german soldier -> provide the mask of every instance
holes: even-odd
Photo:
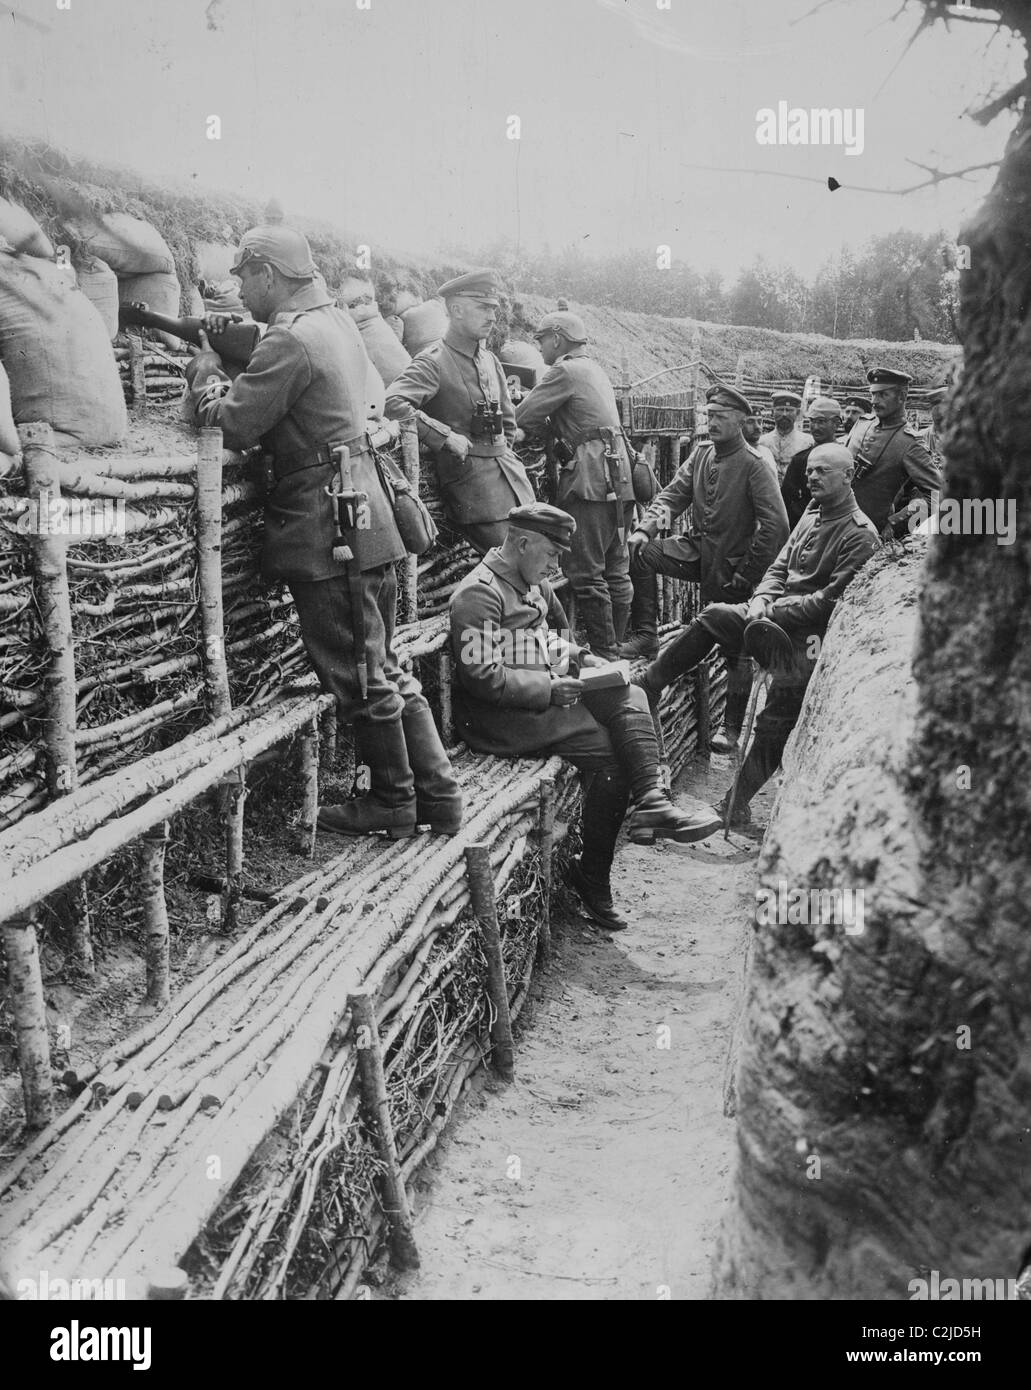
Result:
[[[570,582],[591,652],[608,659],[614,658],[625,633],[633,594],[626,537],[633,524],[634,500],[632,477],[613,388],[603,368],[586,353],[587,332],[581,319],[572,312],[546,313],[533,336],[550,370],[516,409],[516,426],[530,436],[541,435],[549,425],[563,453],[555,502],[577,521],[569,553],[563,557],[562,568]]]
[[[697,446],[670,483],[649,506],[629,539],[634,581],[633,625],[635,636],[624,652],[652,656],[657,655],[657,572],[700,583],[702,601],[738,602],[747,599],[786,539],[789,527],[775,472],[742,435],[742,423],[751,412],[747,399],[731,387],[714,385],[706,393],[710,440]],[[751,684],[751,661],[738,649],[728,660],[728,688],[723,735],[711,741],[716,752],[729,753],[736,749]],[[690,507],[688,533],[657,541],[654,536]]]
[[[441,496],[449,520],[481,555],[503,539],[511,506],[533,502],[534,494],[526,473],[511,448],[517,425],[503,366],[483,341],[492,327],[500,301],[493,271],[479,270],[454,278],[439,288],[451,322],[443,338],[420,352],[387,390],[386,416],[398,420],[416,419],[420,439],[432,452]]]
[[[773,392],[771,399],[774,421],[774,428],[761,436],[759,443],[770,449],[777,465],[778,480],[782,481],[787,466],[796,454],[814,443],[813,437],[799,427],[798,422],[802,399],[798,393],[787,390]]]
[[[462,798],[419,683],[401,668],[392,649],[396,590],[394,565],[405,553],[366,435],[367,355],[351,317],[335,307],[313,262],[307,240],[297,230],[278,224],[251,229],[243,236],[232,272],[241,281],[241,299],[256,320],[269,325],[245,369],[231,384],[209,347],[194,358],[187,371],[198,423],[221,428],[228,447],[245,450],[261,442],[266,458],[265,520],[262,565],[265,578],[289,583],[307,652],[324,688],[336,696],[340,717],[354,722],[359,754],[371,773],[369,794],[320,811],[320,827],[349,835],[384,830],[394,839],[412,835],[418,822],[448,834],[458,831],[462,814]],[[335,502],[332,493],[350,494],[349,502]],[[352,558],[336,558],[345,549]]]
[[[742,767],[733,825],[750,822],[749,801],[779,767],[784,747],[797,718],[828,622],[845,587],[879,545],[877,531],[858,506],[850,485],[855,465],[846,447],[829,442],[812,449],[807,464],[807,482],[813,500],[747,604],[710,604],[666,649],[661,657],[635,678],[656,706],[665,686],[697,665],[717,644],[731,654],[741,650],[746,626],[754,619],[765,618],[780,626],[792,641],[793,659],[788,669],[775,673],[763,712],[757,718],[755,738]],[[729,791],[718,808],[725,815]]]
[[[677,810],[657,785],[658,759],[654,727],[644,692],[631,685],[588,691],[579,678],[580,671],[604,663],[568,640],[565,614],[545,576],[569,550],[576,523],[572,516],[553,506],[540,503],[511,510],[507,535],[456,588],[450,603],[451,640],[458,673],[455,707],[457,725],[470,748],[505,756],[562,755],[584,773],[583,854],[570,870],[570,883],[591,919],[613,931],[626,926],[611,902],[610,872],[615,844],[632,794],[634,806],[627,829],[631,840],[645,844],[664,837],[686,844],[711,836],[722,824],[712,808],[695,801],[689,811]]]
[[[940,475],[928,451],[915,429],[908,424],[904,406],[912,378],[907,373],[885,368],[875,368],[866,373],[877,422],[863,436],[858,448],[849,440],[857,464],[853,485],[858,505],[881,533],[901,534],[905,532],[910,503],[915,502],[925,517],[934,507],[933,495],[940,486]]]

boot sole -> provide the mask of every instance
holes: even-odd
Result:
[[[632,843],[646,845],[653,844],[656,840],[669,839],[679,843],[690,844],[705,840],[724,828],[722,820],[717,820],[704,827],[689,827],[678,830],[674,830],[664,827],[646,827],[628,830],[628,838]]]
[[[375,835],[385,836],[390,839],[397,840],[409,838],[415,835],[416,829],[415,825],[400,827],[372,827],[363,829],[336,827],[318,821],[317,826],[318,831],[332,834],[347,838],[359,838],[364,836]]]

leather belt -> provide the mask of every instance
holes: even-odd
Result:
[[[334,440],[334,445],[326,444],[319,446],[316,450],[302,451],[284,457],[272,455],[272,471],[277,482],[298,471],[322,465],[334,465],[339,463],[339,456],[334,450],[339,447]],[[343,446],[349,449],[352,458],[372,452],[367,432],[363,431],[349,440],[339,441]]]

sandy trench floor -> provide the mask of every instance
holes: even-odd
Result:
[[[729,1186],[735,1123],[723,1115],[723,1094],[731,1036],[740,998],[747,933],[754,908],[754,873],[762,832],[733,833],[696,845],[620,846],[613,875],[614,894],[632,921],[627,931],[608,935],[577,919],[555,924],[553,963],[537,977],[530,1002],[518,1021],[515,1082],[506,1087],[489,1076],[471,1089],[419,1179],[415,1209],[420,1271],[372,1277],[360,1297],[413,1300],[577,1300],[704,1299],[709,1291],[709,1268]],[[719,799],[733,775],[729,758],[689,764],[677,787],[677,798]],[[775,787],[771,783],[752,805],[757,824],[765,826]]]

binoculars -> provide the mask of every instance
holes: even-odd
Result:
[[[471,439],[488,439],[492,440],[504,433],[504,426],[500,403],[495,401],[478,402],[474,407],[471,425],[470,435]]]

